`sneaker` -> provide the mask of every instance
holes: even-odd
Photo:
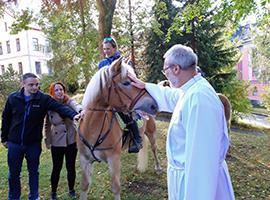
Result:
[[[70,190],[69,193],[69,197],[75,200],[76,199],[77,199],[76,195],[75,190]]]
[[[51,195],[50,200],[57,200],[57,193],[55,192],[51,192]]]

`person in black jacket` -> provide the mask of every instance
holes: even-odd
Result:
[[[28,197],[29,200],[35,200],[39,199],[39,193],[38,189],[39,185],[39,161],[41,152],[42,132],[44,118],[49,109],[58,112],[63,118],[67,117],[73,120],[78,119],[80,115],[77,112],[58,102],[48,95],[39,91],[39,81],[37,76],[32,73],[27,73],[23,75],[22,88],[21,90],[10,94],[6,102],[4,110],[2,114],[1,141],[4,146],[9,149],[7,157],[9,170],[9,177],[8,175],[9,186],[8,199],[11,200],[20,199],[21,190],[20,175],[23,159],[26,158],[29,180],[29,185],[30,189]]]

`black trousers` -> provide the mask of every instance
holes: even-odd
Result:
[[[58,183],[59,183],[60,174],[65,156],[66,169],[67,171],[67,177],[69,190],[74,190],[75,181],[76,177],[76,173],[75,166],[77,151],[76,143],[69,145],[66,147],[56,147],[52,146],[51,149],[51,153],[52,157],[53,167],[51,175],[51,191],[53,192],[57,192]]]

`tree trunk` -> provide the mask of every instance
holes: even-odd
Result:
[[[134,43],[134,39],[133,26],[132,15],[132,11],[131,0],[128,1],[129,5],[129,27],[130,33],[131,49],[131,60],[133,64],[133,68],[135,69],[135,56]]]
[[[114,13],[116,5],[116,0],[96,0],[97,5],[97,9],[99,12],[99,20],[98,25],[100,41],[99,50],[100,48],[100,54],[103,58],[102,42],[103,38],[107,37],[111,35],[112,23]]]
[[[84,41],[86,37],[86,27],[87,25],[85,21],[85,10],[84,12],[85,6],[85,0],[79,0],[78,3],[79,1],[80,18],[80,19],[82,26],[82,37]],[[88,67],[89,63],[85,63],[85,61],[82,61],[82,65],[83,65],[82,69],[85,79],[85,83],[87,84],[90,80],[90,72]],[[87,42],[85,41],[83,42],[84,48],[83,46],[84,52],[84,58],[87,58],[87,56],[89,53],[87,46]]]

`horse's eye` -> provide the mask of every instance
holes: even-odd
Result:
[[[125,86],[129,86],[130,85],[130,81],[124,81],[122,84]]]

